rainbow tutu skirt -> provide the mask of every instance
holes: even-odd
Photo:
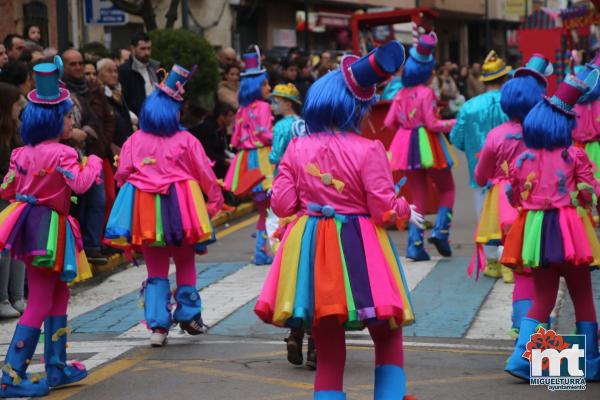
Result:
[[[507,182],[503,180],[490,187],[485,196],[475,238],[476,243],[495,245],[500,244],[518,215],[517,210],[511,206],[507,197],[505,189]]]
[[[559,209],[541,210],[523,210],[518,216],[506,237],[501,263],[507,266],[518,269],[544,267],[561,264],[569,264],[573,266],[600,266],[600,245],[588,214],[580,215],[575,207],[564,207]]]
[[[401,128],[397,131],[391,144],[389,151],[391,154],[391,167],[393,171],[402,170],[427,169],[431,168],[438,169],[450,168],[457,163],[456,155],[444,133],[431,132],[423,127],[408,129]]]
[[[306,215],[297,219],[287,228],[255,307],[255,312],[264,322],[283,327],[310,327],[324,317],[336,317],[347,330],[361,329],[371,322],[386,321],[392,327],[407,325],[415,321],[409,291],[395,247],[386,231],[366,216],[351,216],[319,217]]]
[[[129,183],[125,183],[120,189],[110,214],[105,233],[105,237],[114,247],[132,247],[138,250],[142,245],[151,246],[180,245],[195,245],[197,252],[204,252],[206,245],[215,241],[214,233],[207,210],[203,194],[197,182],[190,180],[171,184],[167,194],[148,193],[137,189]]]
[[[253,187],[251,191],[255,193],[266,191],[272,188],[272,184],[274,173],[274,167],[269,160],[269,154],[271,150],[271,146],[264,147],[247,150],[240,150],[233,159],[225,178],[224,183],[225,189],[232,192],[238,192],[241,187],[246,185],[248,181],[254,181],[254,173],[259,172],[265,177],[262,181]]]
[[[20,259],[30,263],[34,266],[46,269],[61,274],[61,280],[68,282],[84,280],[92,276],[91,270],[84,252],[78,222],[70,216],[62,215],[47,206],[32,204],[24,202],[13,202],[0,213],[0,250],[4,253],[10,252],[14,258]]]

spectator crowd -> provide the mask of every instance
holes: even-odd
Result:
[[[110,256],[118,251],[103,244],[103,230],[117,190],[113,177],[114,161],[126,139],[137,129],[138,114],[145,99],[162,79],[160,61],[152,59],[152,41],[146,33],[140,32],[132,36],[129,49],[117,49],[108,57],[98,55],[93,46],[86,46],[90,51],[69,48],[60,54],[64,64],[63,83],[70,92],[74,106],[73,111],[74,127],[69,137],[62,140],[77,150],[83,163],[87,155],[96,155],[103,159],[103,180],[94,185],[73,204],[71,212],[80,222],[86,255],[92,264],[105,264]],[[22,145],[19,134],[19,116],[27,101],[27,95],[34,87],[32,72],[34,66],[42,62],[52,62],[53,57],[59,53],[55,48],[43,47],[40,27],[27,26],[23,35],[9,34],[0,45],[0,163],[3,177],[7,172],[11,150]],[[238,105],[238,94],[243,64],[235,49],[229,47],[216,50],[222,80],[218,83],[213,110],[205,110],[197,105],[189,104],[184,105],[181,119],[184,126],[201,141],[209,158],[214,162],[214,170],[218,179],[223,179],[234,155],[228,142]],[[297,88],[302,101],[313,82],[338,66],[338,56],[328,51],[313,55],[304,54],[296,48],[283,55],[270,52],[263,53],[263,64],[267,69],[270,86],[292,83]],[[431,83],[440,101],[442,117],[454,117],[465,100],[482,93],[485,89],[480,79],[481,65],[460,66],[449,61],[442,64],[432,77]],[[26,292],[24,264],[3,255],[0,261],[0,318],[15,318],[23,312]],[[391,79],[382,97],[391,99],[401,86],[399,75]],[[240,201],[230,193],[226,193],[226,202],[232,207]],[[0,202],[0,208],[7,207],[7,202]]]

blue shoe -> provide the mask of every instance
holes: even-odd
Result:
[[[18,324],[16,327],[10,346],[9,346],[2,371],[2,376],[0,388],[0,398],[27,397],[38,397],[48,395],[49,389],[46,379],[37,379],[29,377],[26,373],[27,368],[35,351],[36,347],[38,343],[41,330]]]
[[[314,392],[314,400],[346,400],[346,395],[344,392],[336,391],[317,391],[319,392]]]
[[[205,333],[207,329],[202,320],[201,313],[201,299],[197,289],[192,286],[185,285],[177,288],[175,295],[177,306],[173,316],[175,321],[179,323],[181,328],[189,334],[194,335]]]
[[[273,257],[268,254],[268,236],[266,231],[262,230],[258,230],[256,233],[256,237],[255,256],[252,262],[256,265],[267,265],[272,263]]]
[[[427,253],[424,248],[423,237],[423,230],[418,227],[414,224],[410,223],[409,226],[409,233],[407,253],[407,258],[411,259],[415,261],[426,261],[430,260],[430,256]]]
[[[452,210],[447,207],[441,207],[438,211],[435,224],[432,231],[432,235],[428,242],[432,243],[435,246],[440,255],[446,257],[450,257],[452,254],[452,249],[449,242],[449,236],[452,217]]]
[[[505,371],[514,376],[526,380],[530,380],[530,363],[528,359],[523,357],[523,355],[526,351],[526,345],[530,340],[530,336],[536,332],[539,326],[547,326],[529,317],[526,317],[521,320],[519,335],[513,352],[506,363]]]
[[[171,293],[169,280],[165,278],[148,278],[145,284],[144,293],[144,316],[147,324],[150,329],[155,329],[160,328],[168,331],[172,323],[171,318],[170,304],[171,300]]]
[[[376,367],[375,372],[374,400],[401,400],[404,398],[406,389],[406,377],[403,368],[396,365],[381,365]]]
[[[82,380],[89,375],[83,364],[79,363],[68,364],[66,351],[67,343],[67,336],[68,332],[66,327],[67,321],[67,315],[62,316],[51,316],[46,318],[44,322],[44,352],[45,366],[48,385],[50,388],[54,388],[71,384]]]
[[[576,322],[576,330],[577,334],[582,334],[586,336],[586,380],[593,381],[600,381],[600,355],[598,345],[598,326],[597,322]]]

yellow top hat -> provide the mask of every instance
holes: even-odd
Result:
[[[507,74],[512,70],[512,66],[507,66],[502,58],[498,57],[497,53],[493,50],[491,50],[485,59],[482,68],[482,73],[480,77],[480,81],[486,82],[494,80],[503,76]]]
[[[298,90],[294,84],[289,83],[287,84],[279,84],[274,87],[272,94],[274,96],[285,98],[293,101],[301,105],[302,103],[300,99],[300,94]]]

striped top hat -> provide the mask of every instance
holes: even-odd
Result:
[[[409,51],[410,56],[416,61],[420,63],[429,63],[433,61],[433,51],[436,46],[438,41],[437,36],[434,31],[420,36],[416,45],[412,47]]]
[[[253,45],[254,51],[247,53],[243,54],[242,58],[244,62],[245,67],[245,71],[240,74],[242,77],[247,76],[258,75],[267,71],[263,68],[261,64],[261,55],[259,47],[257,45]]]
[[[185,93],[184,86],[191,78],[198,66],[194,66],[191,71],[189,71],[179,65],[174,64],[171,70],[165,79],[160,84],[155,84],[159,90],[162,90],[163,92],[177,101],[183,101],[183,94]]]
[[[598,83],[598,79],[600,73],[597,69],[590,72],[583,81],[572,75],[567,75],[564,81],[560,83],[555,93],[552,97],[545,97],[545,100],[556,109],[570,116],[575,116],[575,114],[572,110],[575,104],[583,97],[594,89]]]
[[[492,81],[501,77],[508,74],[512,69],[512,67],[505,64],[504,60],[500,58],[494,50],[491,50],[486,57],[482,66],[482,73],[479,79],[484,82]]]
[[[342,58],[340,68],[346,85],[354,97],[362,101],[367,101],[372,99],[376,95],[377,84],[386,80],[400,68],[404,64],[405,58],[405,51],[403,45],[397,41],[390,41],[384,45],[375,49],[368,54],[361,58],[354,55],[347,55]]]
[[[59,80],[63,75],[64,69],[62,60],[59,56],[55,56],[52,63],[43,63],[36,65],[33,69],[34,77],[37,88],[28,93],[27,97],[32,103],[46,105],[56,105],[70,98],[70,94],[68,90],[64,88]]]
[[[536,53],[531,56],[525,67],[517,68],[514,73],[514,77],[529,75],[534,77],[540,81],[547,86],[547,77],[551,75],[554,72],[553,65],[543,54]]]

